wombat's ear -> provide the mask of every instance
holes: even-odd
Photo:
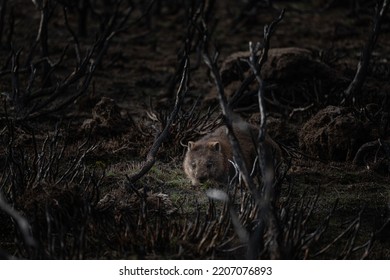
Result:
[[[194,146],[195,142],[191,141],[189,141],[188,144],[188,150],[191,150]]]
[[[221,146],[219,142],[217,141],[213,141],[215,142],[209,142],[208,144],[211,149],[219,152],[221,151]]]

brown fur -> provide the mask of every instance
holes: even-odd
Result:
[[[228,161],[233,159],[233,152],[226,132],[227,128],[224,126],[218,128],[214,131],[195,142],[188,142],[188,149],[183,164],[184,171],[194,187],[208,180],[215,181],[221,183],[226,183],[229,177],[234,175],[234,166]],[[255,144],[259,129],[242,121],[242,123],[233,123],[233,130],[239,142],[247,168],[251,170],[257,154]],[[268,147],[272,147],[279,149],[276,144],[268,135],[265,142]]]

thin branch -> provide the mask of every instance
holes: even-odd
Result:
[[[2,210],[8,215],[12,218],[13,218],[23,238],[24,243],[25,241],[26,248],[33,248],[37,245],[32,235],[31,230],[30,224],[28,223],[27,219],[22,216],[5,201],[0,192],[0,209]]]
[[[183,98],[188,90],[189,61],[188,57],[184,58],[184,63],[182,76],[180,84],[176,94],[175,103],[174,107],[168,120],[166,125],[163,130],[154,142],[147,155],[146,160],[143,165],[140,171],[132,176],[127,178],[130,183],[133,183],[137,181],[141,178],[151,169],[154,164],[156,160],[156,156],[159,149],[163,142],[165,141],[169,134],[169,129],[172,123],[175,119],[180,109]]]
[[[224,93],[224,87],[223,87],[218,67],[216,64],[216,59],[217,55],[214,55],[214,59],[211,58],[208,48],[208,36],[209,36],[206,24],[203,23],[204,43],[203,59],[206,64],[210,70],[210,73],[213,79],[217,89],[219,102],[221,109],[223,117],[224,122],[228,130],[228,135],[229,141],[232,147],[233,153],[233,157],[242,175],[242,178],[245,185],[251,192],[253,196],[258,199],[259,195],[255,187],[255,184],[250,176],[249,171],[245,164],[243,159],[243,155],[238,141],[233,131],[233,113],[228,105],[227,99]]]
[[[270,45],[270,39],[274,31],[277,24],[283,19],[285,11],[282,10],[278,18],[271,22],[271,24],[264,27],[264,40],[262,48],[259,42],[254,47],[251,41],[249,44],[250,56],[248,62],[258,84],[258,98],[260,117],[259,133],[257,140],[257,150],[262,178],[263,184],[263,194],[259,201],[259,206],[258,216],[260,229],[266,225],[270,234],[269,243],[269,249],[272,259],[281,259],[280,240],[280,226],[274,210],[274,204],[276,200],[276,194],[274,185],[275,179],[275,172],[274,161],[271,148],[265,143],[266,133],[266,119],[264,95],[264,82],[261,76],[261,70],[268,58],[268,52]],[[255,231],[253,238],[253,243],[249,245],[248,257],[254,259],[260,250],[258,241],[263,238],[259,235],[264,233],[260,231]],[[258,59],[258,53],[262,50],[262,55]]]
[[[382,22],[385,15],[389,6],[390,0],[383,0],[381,7],[377,7],[373,21],[373,25],[369,35],[368,41],[362,51],[360,58],[355,75],[348,87],[344,92],[344,99],[342,100],[342,104],[347,103],[355,99],[360,92],[366,78],[370,60],[374,48],[377,42]]]
[[[71,28],[68,21],[67,7],[64,6],[63,9],[65,25],[71,35],[73,39],[75,44],[75,48],[77,63],[80,64],[81,62],[81,57],[80,52],[81,54],[79,41],[75,33]],[[84,0],[83,3],[85,2]]]
[[[159,149],[163,142],[165,141],[169,134],[169,130],[172,124],[177,117],[181,107],[184,98],[188,91],[189,87],[190,63],[190,59],[189,57],[191,48],[191,44],[195,29],[193,27],[191,21],[187,31],[187,36],[185,42],[185,49],[184,54],[181,60],[180,66],[182,70],[180,82],[176,93],[174,106],[164,128],[155,140],[150,149],[147,155],[146,160],[143,165],[140,171],[135,174],[131,176],[126,176],[130,184],[134,183],[144,176],[152,167],[156,160],[156,156]],[[199,15],[197,12],[192,20],[195,21]]]
[[[3,0],[1,1],[0,12],[0,46],[2,45],[2,41],[3,37],[5,18],[7,7],[7,1],[9,0]]]
[[[324,253],[328,250],[339,241],[339,240],[352,231],[354,231],[354,229],[356,226],[356,225],[360,223],[361,217],[363,210],[364,209],[362,209],[352,223],[331,242],[326,246],[314,254],[312,257],[316,257]]]

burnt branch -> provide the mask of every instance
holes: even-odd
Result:
[[[278,259],[282,257],[280,247],[280,229],[279,222],[276,216],[275,207],[276,198],[275,185],[275,169],[272,151],[265,143],[266,131],[266,114],[264,96],[264,82],[261,76],[261,70],[268,57],[268,52],[270,45],[270,39],[274,31],[276,26],[283,18],[285,10],[282,10],[278,18],[271,22],[271,24],[264,27],[264,38],[263,47],[259,42],[254,47],[251,41],[249,44],[250,57],[248,62],[258,84],[258,98],[260,117],[259,133],[257,139],[258,146],[257,151],[259,159],[260,171],[263,183],[263,194],[260,199],[258,216],[259,218],[259,228],[263,228],[267,227],[269,233],[270,239],[268,243],[271,258]],[[263,240],[262,234],[262,230],[258,230],[253,234],[251,243],[248,247],[248,258],[252,259],[256,258],[261,246],[257,240]],[[261,52],[261,56],[256,55]]]
[[[204,135],[212,131],[220,125],[221,121],[220,117],[215,117],[214,113],[218,110],[218,106],[209,107],[207,112],[202,112],[199,108],[199,99],[189,108],[180,110],[177,117],[171,125],[169,138],[174,150],[174,154],[181,153],[182,147],[186,147],[189,140],[194,139],[202,135]],[[164,110],[157,111],[152,108],[152,104],[150,104],[146,115],[153,121],[158,123],[160,127],[165,127],[169,121],[170,111]],[[153,132],[143,134],[148,137],[153,137]],[[176,145],[180,142],[180,146]],[[140,129],[142,134],[144,132]]]
[[[55,7],[51,5],[49,0],[36,5],[41,12],[42,20],[36,40],[27,56],[27,61],[24,67],[19,67],[19,59],[21,50],[17,51],[13,50],[11,56],[12,65],[10,70],[3,69],[1,75],[11,75],[13,89],[10,100],[13,107],[12,118],[24,121],[40,117],[60,111],[67,107],[82,95],[86,93],[96,70],[100,66],[113,38],[125,30],[125,25],[128,20],[133,10],[131,6],[124,11],[120,1],[116,2],[115,8],[100,34],[97,34],[96,39],[83,56],[78,38],[69,25],[67,11],[64,5],[63,11],[65,26],[73,39],[75,47],[75,56],[76,64],[72,72],[61,78],[57,78],[55,82],[52,78],[60,66],[64,63],[64,59],[68,54],[68,46],[65,46],[56,61],[51,61],[49,57],[47,36],[48,20]],[[33,58],[38,43],[40,43],[42,51],[39,59],[34,61]],[[42,81],[41,86],[37,86],[36,82],[39,77]],[[43,73],[37,71],[41,66],[44,70]],[[27,80],[20,78],[28,76]],[[25,81],[27,86],[22,86]]]
[[[373,50],[377,42],[380,32],[381,25],[384,17],[388,9],[390,1],[388,0],[384,0],[379,7],[377,6],[371,30],[369,35],[368,40],[361,53],[360,59],[357,67],[355,75],[348,87],[344,92],[344,98],[342,103],[348,103],[352,100],[354,102],[357,96],[361,91],[363,85],[366,78],[370,60],[372,55]]]
[[[17,256],[25,258],[51,258],[66,257],[63,250],[59,251],[58,243],[70,245],[65,239],[75,238],[75,247],[79,250],[84,245],[79,238],[84,238],[86,232],[82,228],[86,223],[91,207],[97,202],[95,198],[99,195],[98,185],[101,183],[102,177],[98,178],[89,169],[85,163],[86,158],[97,146],[90,144],[88,139],[72,147],[65,131],[58,125],[43,139],[32,130],[28,132],[16,125],[14,120],[5,118],[6,127],[1,131],[1,143],[4,147],[4,167],[0,174],[0,209],[12,218],[17,233],[14,246],[18,249]],[[55,215],[54,219],[43,219],[45,208],[50,216]],[[85,202],[84,206],[74,205],[74,199]],[[49,246],[56,244],[55,250],[46,250]],[[74,223],[81,223],[80,227],[68,226]],[[75,230],[75,234],[71,236],[65,232]],[[79,221],[74,215],[81,217]],[[74,191],[74,198],[70,197]],[[66,253],[71,256],[71,252]]]
[[[210,71],[210,73],[214,81],[218,94],[218,98],[223,118],[224,123],[228,129],[227,133],[228,137],[233,149],[233,158],[237,165],[240,172],[241,172],[243,181],[245,185],[251,192],[253,196],[257,199],[259,199],[259,194],[251,177],[249,171],[244,162],[242,152],[236,136],[233,131],[233,121],[234,117],[232,112],[228,105],[227,99],[224,93],[224,87],[221,78],[219,69],[217,65],[218,51],[212,57],[209,51],[209,34],[206,23],[204,21],[203,24],[200,28],[202,31],[204,40],[203,43],[203,59]]]
[[[0,6],[0,47],[2,44],[3,35],[5,23],[5,18],[7,7],[7,1],[9,0],[2,0]]]
[[[340,252],[338,257],[345,259],[350,255],[355,244],[355,239],[360,227],[361,217],[363,210],[361,210],[358,215],[350,225],[335,238],[327,245],[323,248],[314,254],[313,253],[313,257],[317,257],[326,252],[340,240],[344,237],[349,234],[350,236],[346,242],[346,243],[342,251]]]
[[[32,257],[33,252],[37,245],[37,244],[33,236],[32,237],[31,227],[29,223],[25,217],[24,217],[10,205],[6,202],[2,195],[0,189],[0,209],[6,213],[6,214],[12,218],[15,223],[18,230],[22,237],[22,239],[24,243],[26,249],[27,247],[29,256]]]
[[[41,45],[41,58],[49,58],[48,30],[49,21],[55,9],[56,3],[52,4],[52,0],[45,0],[43,1],[33,1],[40,13],[40,22],[38,32],[37,31],[36,43]],[[49,66],[47,61],[43,61],[43,72],[42,76],[43,80],[43,83],[49,82],[47,78],[50,70],[50,66]]]
[[[197,20],[200,13],[197,9],[192,17],[187,30],[187,35],[185,41],[184,53],[180,63],[181,73],[180,82],[178,88],[176,92],[174,105],[172,110],[166,123],[163,129],[156,138],[153,143],[148,153],[140,171],[135,174],[131,176],[126,176],[130,184],[134,183],[144,176],[151,169],[155,162],[158,151],[162,144],[166,140],[169,135],[169,130],[173,123],[177,118],[184,98],[187,93],[189,88],[190,74],[190,59],[189,57],[191,49],[191,44],[196,30],[194,27],[192,22]]]
[[[64,6],[63,8],[63,12],[64,16],[65,25],[69,32],[72,36],[73,40],[74,40],[75,48],[77,63],[80,64],[81,62],[81,55],[80,44],[78,39],[75,33],[72,29],[69,24],[68,18],[67,7]],[[85,2],[84,0],[83,2]]]
[[[380,139],[376,139],[378,140],[368,142],[364,144],[359,148],[354,157],[353,162],[354,165],[362,165],[365,163],[364,160],[368,155],[375,155],[374,162],[378,162],[377,156],[378,152],[382,150],[387,160],[390,160],[390,155],[389,150],[390,144],[387,142]]]
[[[275,196],[273,191],[274,179],[274,171],[272,153],[264,143],[266,132],[266,119],[263,96],[264,94],[263,80],[261,79],[260,72],[262,67],[266,61],[269,47],[269,40],[277,23],[281,21],[284,15],[284,9],[278,18],[269,25],[264,28],[264,43],[262,47],[258,43],[255,48],[250,42],[250,49],[251,55],[249,59],[249,63],[253,72],[253,79],[256,79],[259,84],[258,98],[261,117],[260,131],[257,139],[258,145],[258,153],[260,160],[261,171],[263,183],[263,194],[258,190],[244,162],[240,146],[233,130],[234,115],[229,106],[224,91],[224,89],[217,64],[218,52],[211,56],[209,52],[209,35],[205,21],[200,28],[203,33],[204,43],[203,59],[209,69],[217,89],[219,102],[223,117],[224,122],[228,129],[227,133],[233,150],[233,157],[245,186],[249,189],[258,207],[257,216],[259,220],[251,234],[249,239],[247,257],[251,259],[257,258],[259,252],[263,250],[266,245],[264,239],[264,235],[266,228],[270,232],[271,238],[267,243],[268,249],[270,249],[272,258],[281,258],[281,255],[278,243],[279,233],[279,227],[275,212],[272,204],[275,200]],[[262,55],[259,59],[258,54],[262,49]]]
[[[162,144],[167,138],[169,134],[169,129],[173,122],[175,120],[180,109],[183,98],[188,90],[189,61],[189,57],[185,57],[183,60],[184,63],[181,81],[178,89],[176,93],[175,104],[166,125],[162,131],[159,135],[155,140],[147,155],[146,160],[143,165],[140,171],[132,176],[127,178],[130,183],[133,183],[137,181],[141,178],[151,169],[154,164],[156,160],[156,156],[159,149]]]

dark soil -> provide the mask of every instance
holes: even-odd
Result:
[[[220,121],[220,111],[215,84],[201,54],[201,34],[196,31],[191,43],[189,89],[150,170],[139,180],[131,182],[130,177],[139,172],[155,139],[169,121],[180,82],[181,62],[189,27],[191,1],[158,1],[150,8],[145,1],[134,1],[133,9],[126,19],[128,2],[119,5],[112,38],[87,60],[85,71],[61,92],[30,97],[41,89],[61,88],[62,83],[82,68],[80,63],[98,39],[110,27],[110,16],[115,13],[115,1],[91,1],[93,9],[88,11],[86,30],[78,29],[81,2],[52,0],[47,28],[48,57],[42,55],[44,48],[40,41],[35,45],[40,23],[40,12],[31,1],[7,1],[0,37],[0,87],[2,103],[0,127],[0,181],[1,209],[5,210],[7,205],[28,221],[34,242],[30,243],[12,215],[5,211],[0,212],[0,257],[42,259],[112,259],[135,258],[160,259],[218,259],[245,258],[245,251],[234,231],[227,208],[220,202],[209,200],[205,191],[210,185],[193,189],[181,168],[187,141],[196,139],[216,127]],[[283,225],[280,239],[283,258],[310,259],[357,258],[390,259],[389,203],[390,199],[390,98],[390,28],[389,13],[384,17],[363,87],[346,101],[343,94],[354,77],[363,47],[369,40],[376,1],[314,1],[274,1],[274,7],[268,7],[264,1],[218,1],[209,9],[210,52],[219,51],[217,60],[226,94],[232,108],[250,123],[259,124],[257,85],[255,81],[237,95],[243,81],[252,74],[247,63],[249,42],[262,42],[264,26],[273,21],[285,7],[286,13],[271,36],[269,58],[260,72],[264,80],[268,133],[284,147],[288,171],[282,179],[280,196],[275,210]],[[254,229],[253,200],[245,189],[236,189],[233,205],[248,232]],[[287,223],[303,230],[288,236]],[[318,240],[301,245],[313,233],[318,233]],[[70,29],[66,27],[63,9],[66,4]],[[95,70],[89,70],[94,61],[100,61]],[[272,258],[271,251],[258,257]],[[308,220],[304,222],[298,218],[300,212]],[[92,72],[91,81],[84,79]]]

